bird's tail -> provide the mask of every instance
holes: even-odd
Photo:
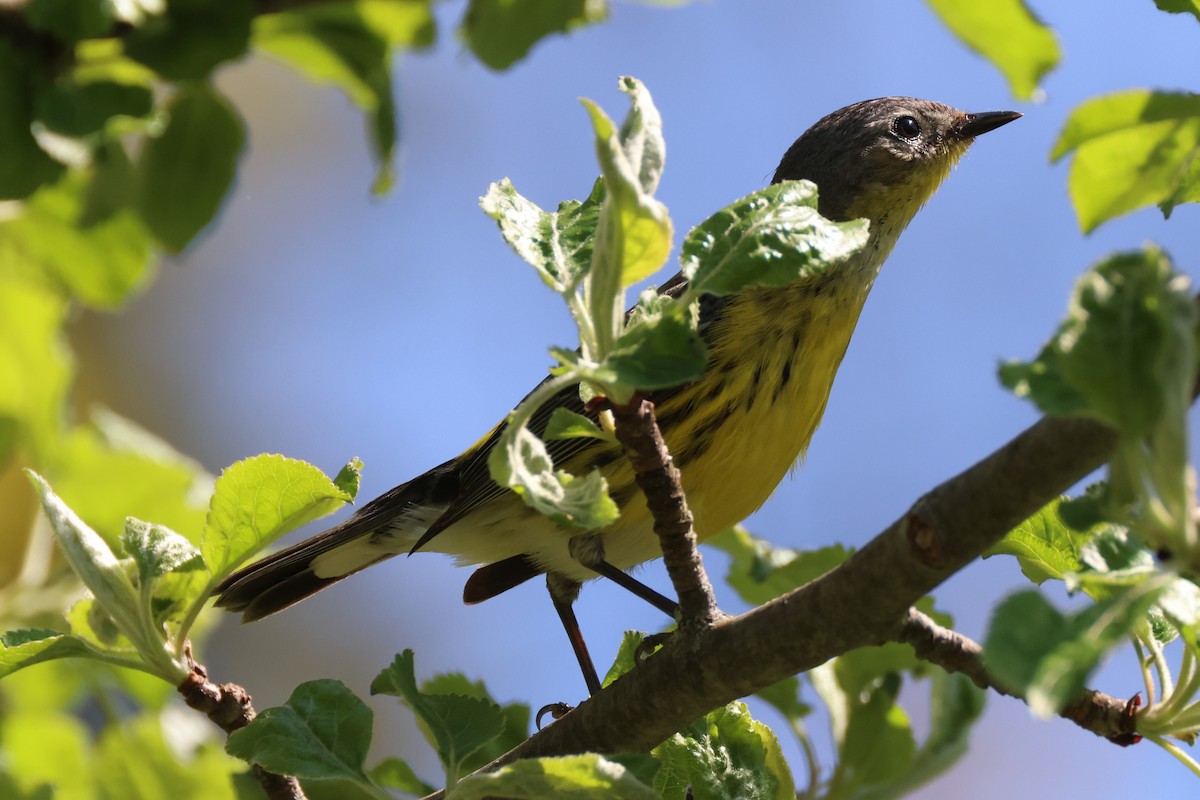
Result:
[[[278,612],[371,565],[402,552],[407,552],[444,510],[447,504],[429,504],[430,472],[396,488],[368,504],[341,524],[323,533],[264,558],[230,575],[215,588],[216,605],[232,612],[241,612],[243,622],[253,621]]]

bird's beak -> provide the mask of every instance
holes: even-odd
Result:
[[[996,111],[965,114],[962,120],[954,126],[953,131],[954,135],[963,140],[970,139],[993,130],[1023,116],[1021,113],[1013,111]]]

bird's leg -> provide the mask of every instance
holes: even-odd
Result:
[[[665,613],[674,621],[679,607],[677,603],[644,584],[605,560],[604,546],[600,533],[587,533],[572,537],[569,543],[569,554],[587,568],[608,579]]]
[[[564,627],[588,688],[589,695],[593,695],[600,691],[601,685],[598,675],[589,653],[573,609],[573,603],[577,598],[581,587],[581,583],[549,571],[547,575],[547,585],[552,602]]]

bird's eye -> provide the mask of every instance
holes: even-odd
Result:
[[[903,138],[911,140],[918,138],[921,133],[921,127],[918,121],[912,116],[905,115],[895,119],[893,123],[893,128],[894,132]]]

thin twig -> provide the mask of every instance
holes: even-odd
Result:
[[[635,398],[631,403],[612,406],[615,435],[632,466],[637,484],[645,496],[661,546],[665,566],[678,598],[680,609],[679,629],[688,635],[695,629],[707,629],[724,616],[717,605],[712,586],[704,569],[691,514],[680,481],[680,473],[673,463],[656,421],[653,404],[649,400]]]
[[[216,684],[208,680],[207,671],[203,666],[193,662],[191,672],[177,688],[187,705],[205,714],[228,735],[250,723],[256,716],[250,696],[243,687],[232,683]],[[251,768],[251,772],[262,787],[270,800],[307,800],[304,792],[296,778],[267,771],[255,763]]]
[[[910,607],[1004,536],[1006,532],[1105,462],[1115,446],[1115,434],[1091,421],[1045,418],[975,465],[929,492],[896,522],[829,574],[740,616],[720,620],[693,646],[681,647],[673,640],[639,666],[485,769],[521,758],[588,752],[644,752],[710,710],[858,647],[886,643]]]
[[[939,666],[949,672],[963,673],[979,688],[1022,699],[1019,695],[995,683],[984,664],[981,646],[969,637],[940,625],[917,609],[910,609],[907,616],[898,628],[894,640],[912,646],[917,657]],[[1136,734],[1136,716],[1131,710],[1131,703],[1097,691],[1086,690],[1059,712],[1059,715],[1100,736],[1125,743]]]

